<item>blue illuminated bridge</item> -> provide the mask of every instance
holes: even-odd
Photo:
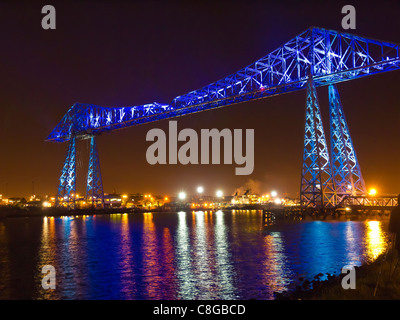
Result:
[[[91,139],[91,143],[86,195],[87,201],[98,207],[104,206],[104,195],[99,160],[95,138],[98,134],[132,126],[185,115],[295,91],[306,89],[306,111],[304,137],[303,165],[301,176],[300,199],[302,208],[332,208],[339,204],[346,196],[366,196],[366,188],[335,83],[337,83],[385,72],[400,69],[399,45],[326,29],[311,27],[272,52],[235,73],[202,88],[177,97],[167,104],[153,102],[144,105],[123,107],[106,107],[75,102],[47,138],[47,141],[60,142],[69,141],[68,151],[61,173],[56,203],[60,206],[75,207],[76,181],[76,139]],[[316,90],[320,86],[328,86],[329,96],[330,131],[330,150],[328,150]]]

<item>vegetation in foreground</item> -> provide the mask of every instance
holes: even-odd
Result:
[[[313,281],[306,280],[293,291],[289,292],[275,293],[275,298],[278,300],[373,300],[396,300],[400,299],[400,261],[398,262],[398,254],[393,250],[386,254],[381,254],[374,262],[363,265],[359,267],[355,267],[356,273],[356,289],[343,289],[341,283],[346,274],[334,275],[328,274],[327,280],[320,280],[321,274],[315,276]],[[397,262],[397,267],[395,268]]]

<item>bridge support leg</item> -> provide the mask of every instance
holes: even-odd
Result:
[[[104,208],[104,196],[102,180],[99,157],[96,143],[95,136],[91,136],[90,141],[90,155],[88,172],[87,179],[87,183],[86,198],[88,203],[92,204],[93,207],[98,208]]]
[[[357,160],[356,153],[353,145],[348,126],[346,121],[339,94],[335,85],[329,85],[329,90],[330,120],[332,169],[333,176],[335,183],[339,203],[346,195],[358,196],[366,194],[366,187],[361,173],[361,169]]]
[[[309,208],[320,209],[331,208],[336,205],[336,191],[332,174],[328,149],[325,137],[321,115],[314,83],[311,76],[307,84],[306,114],[305,119],[304,149],[303,154],[303,162],[300,193],[300,200],[302,208]]]
[[[70,140],[66,157],[61,174],[59,181],[59,185],[56,200],[56,207],[66,207],[71,209],[75,208],[76,182],[76,138],[73,136]]]

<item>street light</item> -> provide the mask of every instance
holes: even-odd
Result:
[[[178,194],[178,198],[181,200],[184,200],[186,197],[186,193],[185,192],[181,192]]]
[[[223,196],[223,192],[220,190],[219,189],[216,193],[217,197],[221,198]]]
[[[200,187],[197,187],[197,191],[199,194],[203,193],[204,189],[202,186],[198,186]]]
[[[276,197],[277,196],[277,192],[275,191],[271,191],[271,195],[272,197]]]

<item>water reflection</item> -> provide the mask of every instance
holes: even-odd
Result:
[[[263,263],[263,282],[266,286],[270,288],[270,292],[269,299],[273,299],[273,292],[280,292],[288,289],[288,286],[291,282],[291,273],[288,267],[288,263],[285,254],[285,250],[281,232],[272,232],[264,237],[264,241],[265,257]]]
[[[190,242],[189,241],[189,233],[186,218],[187,212],[178,212],[178,225],[175,240],[176,245],[175,250],[176,253],[175,258],[177,262],[177,274],[178,286],[177,299],[193,299],[197,294],[194,286],[195,282],[193,276]]]
[[[367,247],[367,256],[370,261],[375,260],[380,254],[384,252],[386,245],[387,238],[384,234],[382,230],[381,221],[366,221],[367,229],[366,243]]]
[[[41,282],[43,275],[41,271],[44,265],[50,265],[54,266],[56,270],[58,269],[57,258],[58,254],[57,249],[55,232],[55,222],[53,217],[44,217],[43,220],[41,239],[41,243],[38,256],[39,258],[35,277],[38,288],[41,286]],[[42,291],[37,298],[44,299],[55,299],[59,298],[58,292],[54,290],[39,290]]]
[[[217,211],[215,214],[216,218],[215,229],[215,238],[216,260],[218,276],[217,278],[219,283],[219,297],[225,300],[235,299],[236,297],[234,278],[235,278],[236,274],[233,268],[231,251],[229,247],[227,236],[227,229],[226,224],[224,221],[224,213],[221,211]]]
[[[120,271],[121,293],[121,299],[130,299],[136,295],[136,286],[133,253],[132,255],[133,246],[131,241],[131,237],[128,216],[126,213],[121,215],[121,238],[119,244],[119,253],[120,261],[119,265]]]
[[[67,299],[82,299],[84,292],[80,291],[85,287],[78,285],[79,277],[74,276],[78,272],[86,272],[82,266],[85,262],[85,253],[86,249],[85,240],[86,239],[85,235],[78,236],[77,225],[73,217],[66,217],[62,219],[63,237],[61,243],[61,248],[59,256],[62,257],[60,264],[62,267],[62,272],[64,276],[65,283],[62,287],[62,295]]]
[[[387,221],[312,221],[280,224],[266,230],[262,229],[261,212],[240,210],[235,212],[211,211],[167,213],[123,214],[97,216],[32,219],[9,219],[0,221],[0,299],[7,299],[198,299],[272,299],[274,291],[288,290],[301,275],[311,280],[318,273],[339,273],[344,265],[359,265],[364,262],[373,260],[387,248]],[[42,290],[41,285],[41,268],[48,263],[56,268],[57,290]]]
[[[199,211],[195,213],[195,224],[193,242],[193,265],[194,275],[196,279],[196,285],[197,297],[200,299],[211,299],[216,288],[215,287],[214,279],[213,275],[215,266],[215,261],[213,261],[212,252],[208,246],[212,247],[212,241],[208,232],[211,228],[209,226],[205,227],[204,217],[208,212]]]
[[[361,250],[362,250],[361,246],[357,242],[361,240],[360,237],[360,230],[356,229],[357,225],[348,220],[345,224],[344,230],[345,248],[347,264],[354,266],[358,266],[361,264],[360,257],[362,254]]]
[[[175,280],[176,276],[175,271],[174,250],[174,246],[173,239],[170,232],[169,228],[163,228],[163,234],[162,238],[163,242],[162,253],[163,255],[162,262],[164,278],[167,280],[163,282],[163,299],[172,299],[176,294],[176,285]]]
[[[334,265],[336,261],[342,259],[341,256],[345,251],[341,249],[343,243],[338,242],[340,229],[342,226],[335,223],[331,223],[323,221],[315,221],[305,225],[303,232],[307,234],[307,237],[302,237],[302,243],[301,247],[305,250],[305,256],[308,256],[307,262],[309,270],[315,275],[321,271],[317,270],[323,270],[326,272],[334,273],[330,268]]]
[[[178,213],[179,220],[176,241],[177,276],[179,283],[178,297],[185,299],[233,299],[236,297],[234,280],[235,274],[233,267],[233,263],[227,238],[227,230],[224,221],[224,213],[221,211],[214,212],[210,211],[198,211],[191,214],[193,230],[191,236],[189,233],[186,218],[188,213],[182,212]]]
[[[143,239],[143,246],[141,249],[143,253],[143,262],[144,284],[144,289],[146,293],[146,297],[150,299],[162,299],[162,290],[158,290],[162,284],[164,280],[160,271],[160,265],[165,262],[158,259],[159,246],[157,240],[155,226],[153,220],[153,214],[149,212],[144,214]]]

